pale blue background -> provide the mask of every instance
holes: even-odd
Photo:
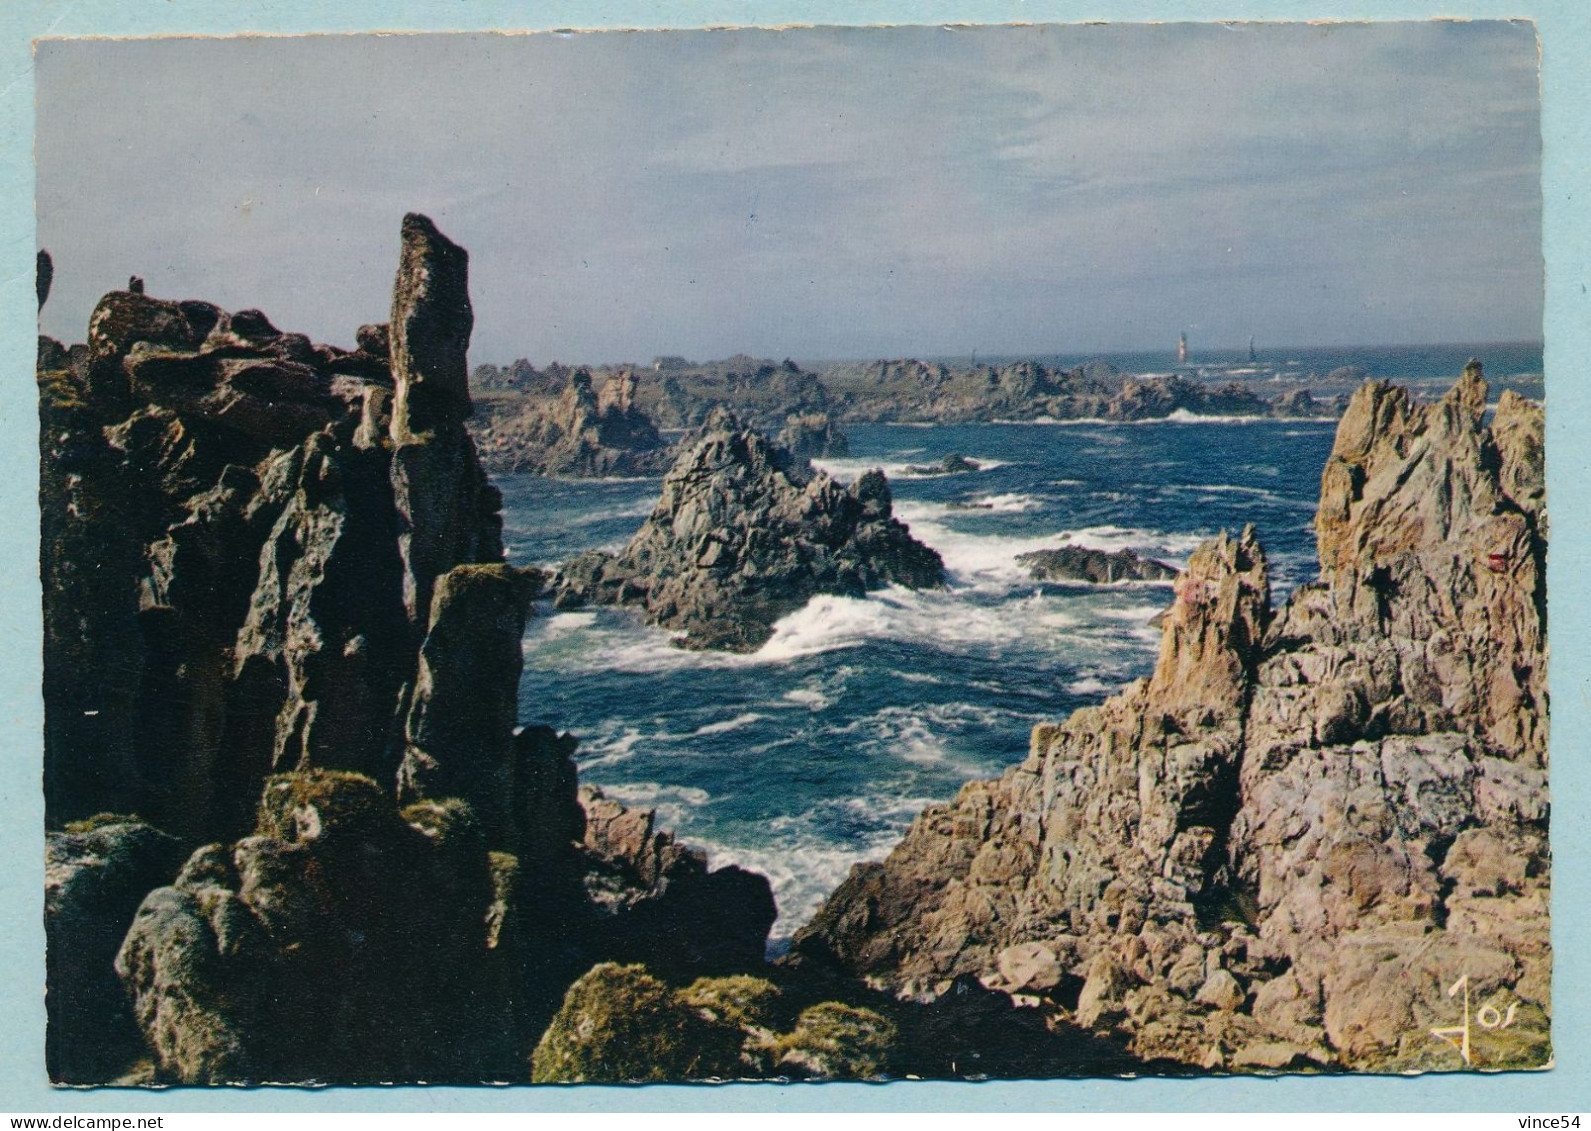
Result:
[[[560,0],[527,14],[524,5],[494,0],[383,0],[335,5],[314,0],[176,0],[135,6],[116,0],[8,0],[0,12],[0,238],[0,373],[0,512],[9,518],[0,552],[0,917],[0,1011],[7,1039],[0,1057],[0,1111],[124,1113],[221,1110],[649,1110],[735,1107],[750,1110],[876,1109],[1067,1110],[1494,1110],[1524,1113],[1584,1110],[1591,1095],[1591,1050],[1585,905],[1588,889],[1587,805],[1591,790],[1582,749],[1591,730],[1587,612],[1577,594],[1591,548],[1591,515],[1581,487],[1588,458],[1578,432],[1591,418],[1582,368],[1591,356],[1591,300],[1586,283],[1591,217],[1580,191],[1588,188],[1591,21],[1580,0],[1449,0],[1445,3],[1296,0],[1024,2],[714,3]],[[1480,18],[1529,17],[1538,21],[1543,53],[1549,496],[1554,528],[1550,568],[1553,717],[1555,1014],[1556,1071],[1500,1076],[1454,1075],[1404,1079],[1233,1079],[797,1086],[746,1085],[704,1088],[244,1090],[56,1092],[44,1085],[41,903],[42,873],[35,401],[32,379],[34,340],[31,38],[42,35],[148,35],[579,27],[1071,21],[1081,20],[1426,18],[1437,14]]]

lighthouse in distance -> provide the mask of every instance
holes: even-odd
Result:
[[[1187,363],[1188,352],[1187,345],[1187,340],[1185,332],[1180,332],[1177,350],[1177,361],[1178,365]]]

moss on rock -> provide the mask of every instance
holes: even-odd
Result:
[[[679,1081],[739,1075],[739,1055],[744,1033],[735,1025],[707,1019],[643,966],[606,963],[594,967],[569,988],[562,1006],[537,1045],[532,1058],[533,1083],[609,1083]]]
[[[831,1078],[868,1079],[884,1075],[888,1069],[891,1051],[899,1038],[895,1025],[877,1012],[828,1000],[802,1011],[794,1030],[779,1040],[780,1069],[791,1074]]]
[[[349,772],[314,769],[273,776],[266,781],[258,811],[258,834],[289,843],[357,838],[380,838],[395,827],[392,801],[376,782],[363,775]]]

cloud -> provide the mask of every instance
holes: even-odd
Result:
[[[1195,325],[1204,341],[1342,342],[1536,337],[1541,322],[1539,138],[1535,37],[1526,24],[1437,22],[1369,25],[1136,25],[428,36],[43,43],[39,51],[39,232],[58,262],[46,330],[79,339],[95,297],[137,271],[155,291],[266,309],[279,324],[345,343],[359,323],[385,317],[401,212],[424,210],[471,251],[478,359],[644,360],[658,353],[828,356],[983,351],[1067,351],[1156,345]]]

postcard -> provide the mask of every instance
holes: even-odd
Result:
[[[1547,401],[1542,165],[1541,28],[1529,19],[750,27],[37,39],[35,144],[39,563],[42,612],[45,1072],[57,1095],[213,1094],[213,1085],[506,1086],[534,1099],[553,1085],[885,1082],[908,1105],[917,1082],[1279,1076],[1325,1089],[1356,1078],[1553,1070],[1553,820],[1549,771]]]

